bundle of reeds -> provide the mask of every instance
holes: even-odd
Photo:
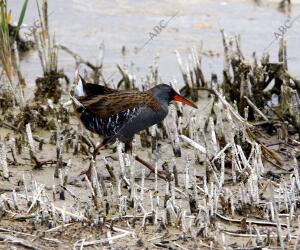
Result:
[[[14,98],[15,103],[21,107],[24,107],[24,102],[23,89],[25,82],[20,69],[19,56],[18,48],[16,40],[16,36],[23,22],[27,8],[28,0],[24,0],[22,9],[19,18],[18,23],[16,27],[14,27],[14,32],[11,32],[11,11],[8,11],[8,5],[7,0],[2,0],[0,3],[0,61],[3,69],[8,80],[8,84],[9,92]]]

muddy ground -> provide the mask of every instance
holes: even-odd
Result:
[[[202,187],[206,172],[204,164],[205,154],[200,154],[202,159],[196,159],[195,150],[184,142],[180,142],[182,153],[182,158],[174,158],[172,147],[168,139],[158,141],[162,145],[158,164],[160,169],[163,162],[168,162],[171,167],[175,160],[179,175],[179,183],[178,190],[175,194],[176,203],[187,215],[187,224],[192,223],[190,229],[183,233],[182,225],[176,225],[176,221],[172,220],[172,225],[165,227],[159,223],[154,224],[152,217],[143,228],[143,215],[142,211],[136,214],[133,209],[129,207],[126,213],[120,216],[116,193],[111,189],[112,183],[111,179],[100,156],[95,163],[96,170],[105,178],[105,184],[109,190],[107,198],[110,208],[104,225],[96,225],[88,221],[78,222],[60,223],[54,228],[45,221],[34,222],[36,212],[30,213],[24,213],[28,207],[24,198],[24,179],[30,186],[30,181],[34,180],[39,184],[45,184],[45,196],[49,198],[48,202],[58,208],[64,209],[69,212],[82,211],[93,206],[91,192],[87,183],[77,176],[88,167],[88,157],[81,154],[75,156],[70,152],[64,154],[63,161],[71,160],[68,172],[68,178],[71,183],[65,186],[73,193],[64,192],[64,197],[62,201],[59,186],[59,180],[53,177],[55,166],[48,165],[38,170],[33,170],[33,165],[30,161],[28,151],[24,150],[22,154],[17,156],[18,165],[9,164],[10,180],[1,180],[1,195],[11,200],[13,190],[17,192],[19,210],[2,212],[0,234],[9,234],[23,240],[31,246],[40,249],[71,249],[77,241],[85,239],[86,242],[108,238],[108,231],[113,236],[121,234],[110,227],[115,227],[134,232],[133,234],[110,242],[101,243],[84,247],[88,249],[159,249],[163,248],[176,249],[223,249],[224,245],[230,248],[252,246],[255,239],[246,234],[246,220],[263,221],[267,223],[265,209],[259,206],[239,207],[237,202],[237,210],[235,216],[214,216],[208,235],[204,237],[196,229],[193,224],[194,219],[188,219],[189,215],[193,217],[195,213],[191,213],[189,202],[185,192],[186,165],[190,163],[189,170],[195,174],[196,184]],[[261,202],[270,201],[270,190],[267,186],[271,183],[278,186],[279,182],[288,181],[293,170],[291,161],[285,155],[290,151],[284,146],[276,145],[270,147],[279,153],[285,164],[280,168],[264,161],[265,174],[260,183],[260,189]],[[192,112],[196,112],[196,116],[203,127],[208,114],[211,109],[212,101],[205,93],[198,104],[201,108],[195,111],[188,108],[184,108],[185,119]],[[145,188],[143,205],[147,212],[151,207],[149,195],[155,193],[155,175],[146,170]],[[108,161],[113,168],[117,177],[120,172],[120,165],[115,146],[100,152],[101,156],[109,156]],[[55,159],[56,145],[45,144],[42,151],[37,151],[37,155],[40,161],[44,160]],[[229,189],[238,198],[240,183],[233,183],[231,170],[226,168],[225,175],[224,189]],[[136,146],[135,153],[153,163],[153,154],[150,148],[141,147],[139,136],[136,136]],[[166,185],[164,180],[158,179],[158,191],[155,195],[160,201],[157,209],[163,213]],[[276,233],[276,223],[270,226],[262,225],[253,226],[263,234]],[[275,249],[279,248],[277,238],[273,236],[262,236],[263,242]],[[141,183],[141,170],[146,168],[138,163],[135,163],[135,177],[136,183]],[[266,145],[278,142],[277,136],[268,136],[263,130],[264,136],[263,141]],[[51,133],[44,131],[37,131],[32,134],[43,138],[46,142],[50,140]],[[13,131],[1,128],[1,138],[14,136]],[[200,192],[198,198],[198,204],[207,205],[207,196]],[[290,234],[296,235],[298,230],[296,219],[290,227]],[[285,249],[292,249],[295,241],[286,239]],[[282,211],[280,221],[285,225],[288,211]],[[15,244],[1,242],[3,249],[13,248]],[[100,207],[98,211],[92,210],[95,214],[103,214],[104,207]],[[76,119],[72,119],[71,124],[76,130],[78,123]],[[121,194],[129,196],[127,189],[123,185]],[[226,211],[218,204],[218,214]],[[287,235],[286,227],[283,227],[282,234]],[[57,185],[53,195],[53,183]],[[97,142],[98,138],[94,136],[93,141]],[[8,156],[9,162],[13,159]],[[299,213],[295,210],[295,216]],[[135,214],[136,219],[131,218]]]
[[[283,130],[257,125],[255,121],[240,123],[232,113],[233,123],[225,108],[214,113],[222,113],[223,124],[211,113],[214,98],[202,90],[197,111],[183,106],[183,116],[178,123],[182,133],[190,137],[208,151],[207,155],[180,138],[181,157],[175,157],[170,138],[162,136],[164,130],[158,129],[157,142],[151,144],[151,131],[146,135],[150,143],[147,148],[142,146],[140,135],[136,135],[133,154],[143,158],[161,171],[163,164],[167,161],[172,177],[169,183],[158,177],[128,155],[119,154],[116,143],[101,151],[94,164],[100,180],[100,193],[96,193],[96,202],[89,182],[80,173],[89,167],[92,147],[83,141],[77,142],[77,135],[83,135],[96,145],[101,139],[82,128],[74,114],[72,107],[67,108],[69,121],[62,123],[60,131],[72,129],[69,146],[63,145],[61,178],[54,178],[57,161],[57,124],[42,129],[33,125],[37,122],[32,120],[33,145],[36,157],[43,166],[38,170],[30,154],[31,148],[25,126],[21,131],[9,126],[5,118],[8,110],[2,110],[0,117],[0,142],[6,145],[9,178],[5,178],[5,172],[0,168],[0,249],[193,249],[298,249],[299,231],[300,184],[297,162],[300,150],[299,138],[294,131],[291,137],[296,141],[289,141],[279,134]],[[51,27],[55,32],[58,43],[65,45],[90,61],[97,62],[98,46],[103,39],[106,46],[102,73],[107,78],[116,71],[116,63],[126,64],[139,83],[143,84],[156,54],[160,53],[160,75],[163,82],[175,81],[176,87],[181,87],[183,82],[173,50],[177,49],[184,55],[193,47],[200,47],[200,40],[204,40],[204,48],[201,53],[203,72],[208,80],[214,72],[222,74],[224,57],[219,28],[224,26],[230,35],[241,32],[243,49],[248,59],[255,50],[260,56],[274,38],[274,32],[290,14],[294,18],[300,9],[299,1],[294,1],[292,13],[284,13],[278,10],[278,1],[269,1],[259,4],[255,1],[193,1],[187,5],[185,1],[165,2],[151,1],[140,3],[136,1],[116,4],[105,2],[76,0],[68,2],[50,1],[49,8]],[[33,100],[36,78],[42,74],[37,50],[21,56],[21,68],[28,83],[24,92],[29,104]],[[299,57],[298,42],[300,22],[294,22],[288,33],[289,69],[299,79]],[[74,58],[62,51],[59,55],[59,66],[71,80],[71,85],[64,86],[61,104],[69,100],[69,91],[73,89]],[[209,167],[208,163],[224,148],[232,133],[242,134],[243,140],[234,139],[234,145],[240,145],[247,159],[243,159],[241,151],[237,157],[242,163],[237,168],[231,149],[220,155],[215,166]],[[158,38],[145,47],[141,53],[135,53],[148,39],[147,34],[161,19],[171,15],[179,8],[180,12]],[[245,129],[250,123],[256,136],[250,149],[245,147]],[[34,3],[30,2],[26,23],[33,23],[37,16]],[[134,192],[123,181],[121,163],[125,159],[126,178],[134,182]],[[268,50],[272,59],[277,58],[278,44],[277,40]],[[263,156],[261,150],[262,145],[276,153],[275,158]],[[10,147],[12,138],[21,143],[15,155]],[[120,77],[118,72],[110,81],[111,87],[116,87]],[[107,164],[112,168],[118,182],[113,181],[107,170]],[[178,184],[173,171],[174,164],[178,172]],[[18,9],[18,2],[13,0],[11,8]],[[215,131],[209,123],[210,118],[215,122]],[[81,73],[88,71],[87,67],[82,65]],[[214,133],[218,135],[214,144]],[[273,159],[280,159],[280,163]]]

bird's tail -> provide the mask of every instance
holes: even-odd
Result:
[[[74,92],[75,96],[80,97],[86,96],[86,94],[84,88],[84,83],[85,85],[84,81],[80,75],[79,76],[79,80],[74,90]]]

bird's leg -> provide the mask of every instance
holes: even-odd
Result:
[[[95,147],[92,155],[94,160],[95,160],[98,153],[101,148],[105,146],[105,144],[103,144],[103,141],[102,143],[98,145]]]
[[[106,145],[107,140],[103,140],[103,142],[95,147],[93,151],[92,158],[90,162],[89,167],[86,171],[83,171],[80,175],[80,176],[86,174],[84,175],[88,175],[87,176],[90,181],[92,177],[92,174],[93,162],[91,162],[96,160],[96,157],[100,149]]]
[[[82,172],[81,172],[79,176],[86,175],[91,182],[92,176],[93,161],[95,160],[94,153],[93,156],[91,160],[90,161],[88,169]]]
[[[130,140],[125,142],[125,153],[132,154],[132,148],[133,150],[132,143],[132,139]]]
[[[149,169],[151,172],[155,173],[155,167],[154,167],[150,164],[142,159],[137,155],[135,156],[135,160],[139,162]],[[159,177],[163,179],[166,180],[166,176],[164,171],[157,171],[158,178]]]
[[[91,182],[92,176],[92,169],[93,163],[91,162],[95,159],[91,159],[90,162],[88,169],[80,174],[80,175],[84,175],[85,174]]]
[[[142,159],[137,155],[135,155],[135,160],[139,162],[148,168],[151,172],[155,173],[155,167],[154,167],[149,163]],[[132,153],[132,141],[133,139],[126,141],[125,144],[125,153],[133,154]],[[157,175],[161,178],[164,179],[166,179],[164,172],[165,171],[158,171]]]

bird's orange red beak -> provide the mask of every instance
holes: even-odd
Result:
[[[176,94],[178,95],[175,95],[173,99],[176,101],[180,102],[187,105],[197,109],[198,107],[193,103],[188,100],[180,95]]]

